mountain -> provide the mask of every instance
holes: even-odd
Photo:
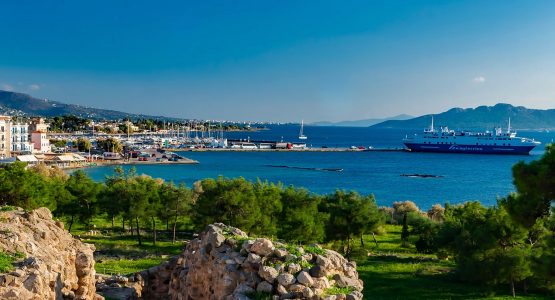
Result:
[[[380,119],[368,119],[348,121],[333,122],[325,121],[311,123],[310,125],[319,126],[333,126],[356,127],[366,127],[386,121],[391,120],[405,120],[410,119],[415,117],[406,114],[402,114],[393,117]]]
[[[66,115],[73,115],[85,118],[97,120],[113,120],[129,118],[133,119],[146,118],[154,118],[170,120],[176,120],[176,118],[170,118],[158,116],[152,116],[137,114],[132,114],[118,111],[94,108],[71,104],[67,104],[55,101],[44,99],[38,99],[26,94],[0,90],[0,115],[23,116],[33,116],[52,117]]]
[[[471,129],[490,130],[496,127],[506,127],[509,118],[511,118],[511,127],[517,129],[551,129],[555,128],[555,109],[542,110],[538,109],[528,109],[522,106],[513,106],[509,104],[501,103],[492,106],[480,106],[476,108],[453,108],[445,112],[433,115],[435,127],[446,126],[452,129]],[[430,126],[432,114],[418,117],[406,120],[390,120],[379,123],[372,126],[374,128],[426,128]]]

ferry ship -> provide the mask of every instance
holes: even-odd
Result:
[[[410,151],[419,152],[461,153],[490,154],[514,154],[527,155],[535,147],[541,144],[533,139],[521,137],[517,137],[516,132],[511,130],[510,119],[509,119],[507,131],[503,132],[501,128],[496,128],[494,132],[473,132],[449,130],[448,127],[441,127],[439,131],[435,131],[433,117],[430,128],[425,129],[423,135],[406,136],[402,141]]]

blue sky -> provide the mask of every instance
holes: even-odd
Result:
[[[417,115],[440,112],[453,107],[472,107],[503,102],[535,108],[555,108],[555,1],[324,1],[58,1],[21,1],[0,2],[0,88],[29,93],[35,96],[65,102],[132,112],[187,118],[286,121],[349,120],[390,116],[402,113]]]

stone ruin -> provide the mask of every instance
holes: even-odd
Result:
[[[0,299],[10,300],[33,299],[39,300],[90,299],[105,299],[96,294],[94,260],[93,255],[94,245],[85,244],[72,237],[70,233],[65,230],[62,223],[54,221],[50,211],[46,208],[40,208],[30,212],[26,212],[20,209],[9,211],[0,212],[0,252],[16,255],[22,259],[16,263],[14,270],[4,274],[0,274]]]
[[[68,233],[61,222],[54,221],[49,210],[43,207],[28,213],[20,209],[0,213],[0,251],[22,257],[8,273],[0,274],[0,300],[32,299],[64,300],[68,299],[91,300],[105,299],[96,293],[97,287],[106,288],[111,284],[119,286],[114,290],[124,296],[113,298],[120,299],[173,299],[178,300],[227,299],[296,299],[357,300],[362,298],[363,282],[359,280],[355,262],[348,261],[335,251],[325,250],[316,245],[305,247],[288,245],[263,238],[249,238],[246,233],[236,228],[220,224],[209,225],[199,237],[188,243],[182,254],[160,265],[135,274],[129,278],[121,276],[112,279],[95,275],[93,252],[94,246],[80,242]]]
[[[362,299],[363,282],[358,278],[355,262],[350,262],[335,251],[325,250],[316,245],[308,247],[293,246],[263,238],[249,238],[246,233],[236,228],[220,224],[208,225],[205,232],[188,244],[182,254],[171,261],[137,274],[135,277],[140,278],[141,291],[139,291],[143,299],[197,300],[204,299],[237,299],[241,300],[256,299],[314,299],[337,300],[341,299],[354,300]]]

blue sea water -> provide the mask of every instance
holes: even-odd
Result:
[[[329,193],[339,189],[354,190],[362,194],[374,194],[379,205],[391,205],[393,201],[411,200],[424,210],[436,203],[459,203],[470,200],[478,200],[487,205],[495,205],[497,198],[502,197],[514,190],[512,183],[511,168],[518,161],[531,161],[540,157],[546,144],[555,138],[555,133],[537,132],[520,132],[519,135],[534,138],[544,143],[527,156],[417,153],[399,152],[183,152],[182,155],[201,162],[197,165],[142,165],[136,166],[138,172],[176,182],[183,182],[190,186],[197,180],[221,176],[228,177],[243,177],[250,180],[264,180],[302,187],[319,194]],[[377,147],[402,147],[401,139],[407,134],[414,134],[420,130],[411,130],[305,126],[305,133],[308,137],[307,144],[316,147],[326,146],[331,147],[370,146]],[[225,137],[230,139],[275,140],[297,141],[298,126],[284,125],[258,132],[240,132],[226,133]],[[98,167],[84,170],[96,180],[103,180],[105,176],[113,172],[113,167]],[[305,168],[338,168],[344,171],[338,172],[292,168],[277,168],[271,166],[285,166]],[[438,178],[424,178],[402,177],[401,174],[417,174],[415,173],[443,176]]]

